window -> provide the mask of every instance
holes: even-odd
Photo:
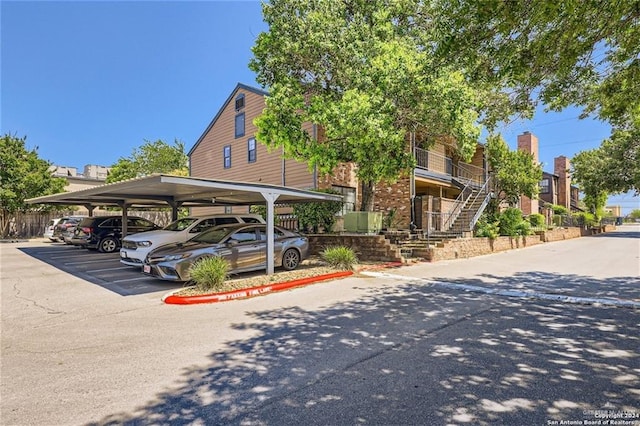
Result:
[[[246,223],[261,223],[257,218],[251,217],[242,217],[242,220]]]
[[[254,229],[240,230],[230,236],[229,241],[234,241],[238,243],[256,241],[257,239],[255,228]]]
[[[192,233],[199,233],[204,231],[218,224],[214,218],[210,218],[202,221],[192,228],[189,232]]]
[[[236,138],[241,137],[245,135],[245,113],[241,113],[236,115],[235,120],[235,136]]]
[[[335,186],[335,185],[331,188],[338,193],[343,196],[343,204],[341,212],[338,214],[341,216],[347,213],[355,210],[356,195],[356,191],[354,187],[349,187]]]
[[[549,179],[547,178],[541,180],[539,185],[540,193],[546,194],[549,193]]]
[[[225,170],[226,169],[231,167],[231,147],[232,146],[228,145],[223,148],[224,165]]]
[[[236,97],[235,102],[235,110],[238,111],[244,108],[245,104],[245,96],[244,94],[240,94]]]
[[[251,163],[256,162],[256,156],[257,152],[256,147],[256,140],[255,138],[252,138],[248,139],[248,162]]]
[[[110,227],[120,227],[121,225],[121,219],[109,219],[104,221],[99,225],[97,226],[101,227],[105,227],[103,228]]]
[[[224,217],[222,218],[217,218],[216,223],[216,225],[229,224],[235,224],[239,223],[239,220],[235,217]],[[229,209],[232,207],[230,206],[225,206],[225,210]],[[226,211],[224,212],[227,213]]]

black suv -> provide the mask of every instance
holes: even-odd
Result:
[[[116,251],[121,246],[122,232],[122,216],[101,216],[99,217],[88,217],[82,220],[77,226],[73,237],[71,241],[72,244],[91,249],[97,249],[102,252],[109,253]],[[146,219],[134,216],[129,216],[127,224],[127,234],[131,234],[158,229],[161,227]]]

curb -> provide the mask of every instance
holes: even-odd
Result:
[[[178,296],[171,294],[164,296],[161,300],[166,304],[173,304],[184,305],[222,302],[253,297],[269,293],[307,285],[318,282],[353,275],[354,271],[341,271],[317,276],[271,284],[239,290],[235,290],[222,293],[194,296]]]

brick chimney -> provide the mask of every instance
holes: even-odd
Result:
[[[565,207],[570,211],[571,203],[571,187],[570,166],[570,162],[568,158],[564,156],[561,156],[554,158],[554,174],[558,176],[558,205],[561,205]]]
[[[517,137],[517,144],[518,150],[532,154],[535,162],[539,162],[538,147],[539,145],[537,137],[528,131],[526,131]],[[524,215],[528,215],[539,212],[539,203],[537,199],[533,200],[525,196],[521,196],[520,203],[520,207]]]

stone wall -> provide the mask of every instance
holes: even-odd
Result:
[[[393,245],[381,235],[369,235],[347,234],[336,235],[334,234],[308,234],[310,250],[309,255],[317,255],[326,248],[334,246],[345,246],[353,249],[359,260],[391,262],[398,262],[402,261],[399,248]]]
[[[585,235],[592,235],[593,231],[576,228],[559,228],[527,236],[511,237],[502,236],[493,240],[479,237],[454,239],[444,241],[440,247],[421,249],[421,255],[427,260],[432,262],[462,258],[468,258],[508,250],[528,247],[549,242],[578,238]],[[386,239],[384,235],[337,234],[308,234],[311,255],[317,255],[327,247],[336,246],[344,246],[353,248],[360,260],[392,262],[400,262],[404,261],[397,246]],[[603,232],[615,230],[615,226],[607,225],[597,230]]]
[[[544,231],[539,233],[538,234],[543,242],[549,242],[558,241],[575,238],[581,237],[583,235],[587,235],[582,232],[581,228],[575,227],[568,228],[558,228],[551,230]]]
[[[432,248],[427,250],[428,256],[427,260],[434,262],[437,261],[473,257],[511,249],[527,247],[543,243],[539,235],[535,235],[521,237],[499,237],[493,240],[479,237],[450,240],[444,242],[442,247]]]

